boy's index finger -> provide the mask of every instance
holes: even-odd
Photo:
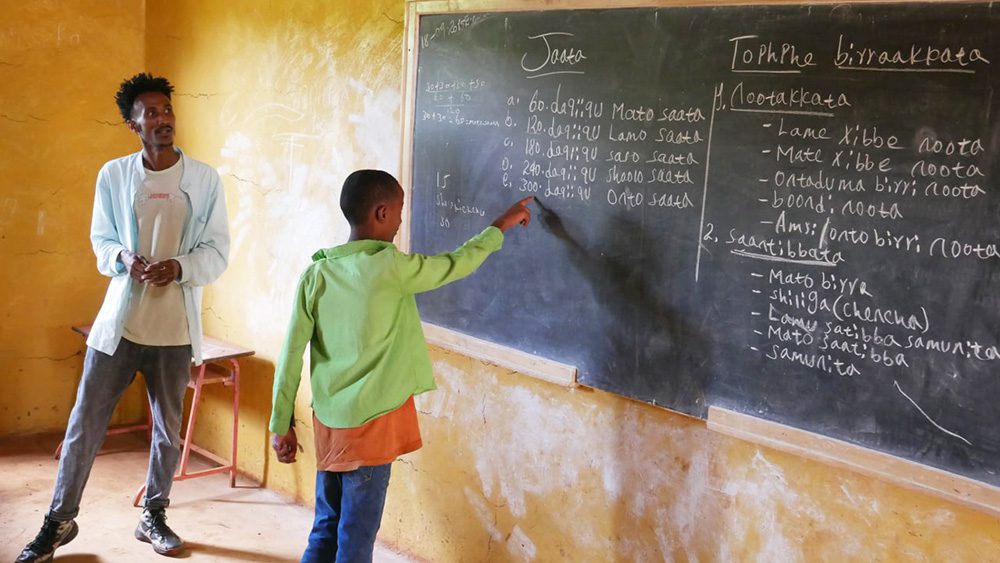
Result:
[[[518,202],[518,205],[524,206],[531,202],[531,201],[535,199],[534,195],[526,197]]]

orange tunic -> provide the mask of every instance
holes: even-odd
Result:
[[[343,472],[352,471],[364,466],[382,465],[392,462],[399,456],[419,449],[422,445],[415,406],[413,397],[411,395],[404,404],[397,409],[372,420],[358,427],[337,429],[326,427],[313,415],[314,431],[317,465],[318,471]]]

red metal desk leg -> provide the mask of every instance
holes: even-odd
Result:
[[[232,440],[232,446],[230,462],[230,487],[234,488],[236,484],[237,466],[238,430],[239,422],[240,381],[240,370],[238,361],[235,359],[230,359],[232,367],[232,375],[230,381],[233,388],[233,417]]]

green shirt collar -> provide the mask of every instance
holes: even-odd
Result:
[[[319,250],[312,255],[312,261],[317,261],[330,258],[339,258],[359,253],[374,254],[387,248],[394,247],[393,243],[384,241],[367,239],[353,241],[334,247]]]

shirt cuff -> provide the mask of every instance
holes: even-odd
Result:
[[[177,261],[181,269],[181,273],[180,277],[175,281],[178,283],[183,283],[187,281],[190,277],[189,272],[189,264],[190,262],[186,256],[177,256],[172,259]]]
[[[480,240],[484,245],[495,251],[499,250],[502,248],[505,236],[502,230],[492,225],[490,225],[483,230],[476,238]]]

